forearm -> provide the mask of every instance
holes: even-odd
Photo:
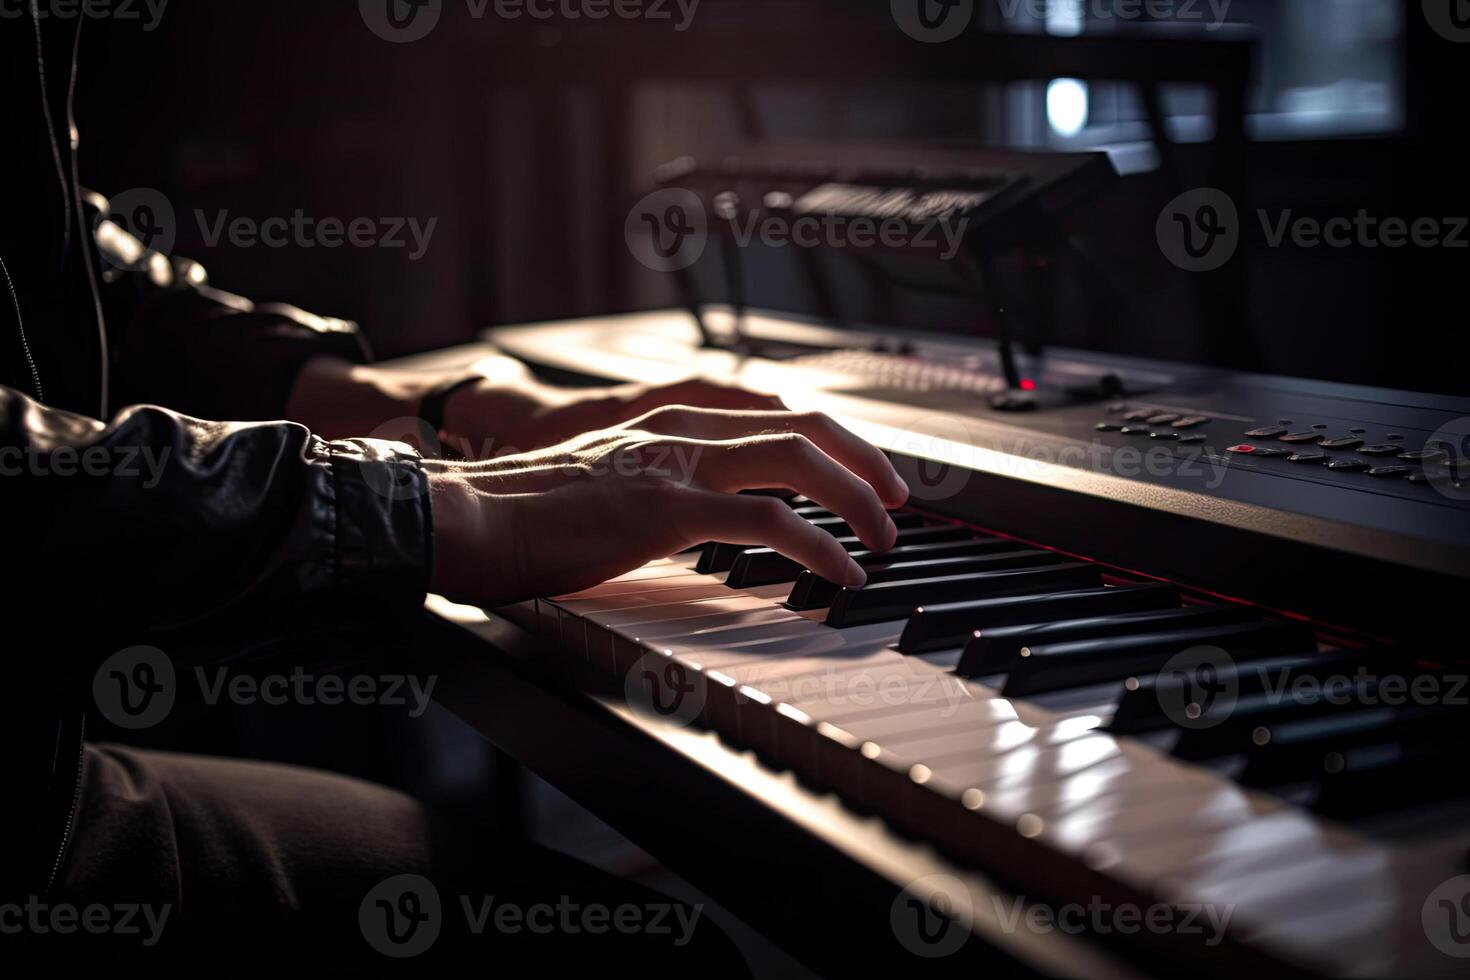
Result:
[[[341,359],[317,358],[306,364],[299,374],[288,403],[288,417],[329,438],[372,437],[408,442],[423,450],[448,449],[465,458],[482,459],[546,448],[586,432],[626,423],[664,405],[690,405],[734,411],[778,411],[786,408],[779,398],[698,379],[662,385],[632,384],[593,388],[561,388],[540,383],[518,361],[490,355],[467,369],[444,372],[423,372],[353,364]],[[457,382],[472,374],[479,377],[477,383],[456,388],[442,406],[442,417],[433,420],[439,432],[429,432],[423,421],[425,396],[442,384]]]
[[[451,377],[448,373],[412,373],[350,363],[330,356],[310,360],[298,375],[286,407],[287,416],[326,439],[370,435],[394,420],[415,418],[425,393]]]
[[[484,375],[478,383],[458,390],[444,406],[444,434],[451,448],[463,456],[478,457],[537,448],[579,432],[600,427],[625,416],[646,389],[636,386],[600,389],[563,389],[539,383],[521,365],[508,359],[486,359],[476,364],[473,372]],[[412,442],[423,433],[419,424],[424,397],[437,386],[465,378],[467,371],[405,371],[323,357],[309,362],[298,377],[287,407],[288,416],[328,439],[368,435]]]

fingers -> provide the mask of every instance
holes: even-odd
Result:
[[[705,454],[697,470],[698,478],[709,488],[729,493],[750,489],[785,488],[804,494],[844,519],[868,548],[881,551],[892,547],[898,532],[873,487],[830,457],[804,436],[792,434],[753,437],[738,441],[713,444],[724,451]]]
[[[866,574],[834,537],[799,517],[781,500],[772,497],[744,496],[694,489],[684,498],[689,511],[685,518],[690,540],[715,540],[731,544],[770,548],[830,581],[849,588],[857,588],[866,583]]]
[[[910,490],[883,453],[827,416],[819,413],[739,411],[719,411],[686,407],[672,407],[655,411],[629,425],[660,434],[716,441],[727,441],[755,434],[776,431],[800,434],[832,458],[866,481],[874,490],[885,507],[894,508],[904,505]]]

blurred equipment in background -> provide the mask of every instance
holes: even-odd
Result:
[[[995,408],[1026,412],[1042,404],[1115,398],[1130,387],[1114,373],[1084,380],[1052,374],[1042,364],[1044,346],[1052,340],[1049,298],[1057,253],[1067,248],[1062,222],[1077,205],[1110,186],[1115,174],[1104,154],[1048,154],[908,147],[877,148],[837,144],[757,148],[707,164],[686,156],[659,169],[660,187],[688,191],[692,198],[656,194],[649,199],[675,211],[638,213],[648,229],[650,250],[672,230],[659,221],[709,229],[723,272],[724,293],[733,312],[733,331],[721,336],[710,328],[693,270],[674,269],[706,346],[767,357],[795,357],[821,353],[787,340],[759,340],[744,334],[745,256],[765,246],[788,249],[815,294],[831,297],[828,320],[843,323],[829,266],[846,257],[891,306],[901,305],[905,292],[967,298],[990,314],[969,333],[996,339],[997,369],[987,376],[975,371],[972,385],[991,384]],[[1020,279],[1026,296],[1009,296],[998,272],[999,263],[1011,254],[1029,273]],[[1013,322],[1031,318],[1022,332],[1028,359],[1037,363],[1023,376]],[[681,204],[697,213],[698,221],[680,211]]]

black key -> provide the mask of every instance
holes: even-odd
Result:
[[[1151,430],[1147,428],[1132,426],[1121,428],[1120,433],[1126,436],[1152,436]]]
[[[875,555],[875,562],[867,566],[868,585],[1017,568],[1029,568],[1061,564],[1065,559],[1052,551],[1030,550],[986,555],[964,556],[907,562],[886,560],[887,555]],[[819,609],[831,605],[841,587],[818,576],[809,570],[801,572],[787,602],[788,607],[797,610]]]
[[[918,654],[962,646],[975,630],[1027,623],[1177,607],[1181,604],[1179,590],[1174,586],[1162,583],[1145,584],[1056,592],[923,606],[910,616],[896,649],[904,654]]]
[[[1321,718],[1285,721],[1274,724],[1256,741],[1254,756],[1284,755],[1290,750],[1321,746],[1323,751],[1423,734],[1440,728],[1449,729],[1462,728],[1468,716],[1464,706],[1443,704],[1410,705],[1380,705],[1362,706]]]
[[[917,607],[931,603],[945,603],[999,596],[1055,592],[1070,588],[1096,588],[1102,585],[1100,570],[1093,564],[1071,563],[1043,568],[1012,570],[869,585],[858,589],[843,589],[836,595],[826,620],[826,625],[842,628],[907,618]]]
[[[1236,755],[1245,752],[1270,726],[1304,718],[1317,718],[1346,711],[1350,706],[1338,698],[1326,699],[1318,688],[1286,686],[1268,689],[1216,703],[1202,710],[1194,724],[1182,729],[1172,751],[1177,758],[1199,761]]]
[[[1184,606],[1174,609],[1138,612],[1028,624],[977,630],[965,647],[956,673],[968,677],[1002,673],[1009,670],[1023,648],[1123,636],[1139,636],[1153,633],[1259,621],[1259,615],[1248,606]]]
[[[1165,430],[1151,432],[1151,438],[1160,441],[1179,441],[1181,437],[1177,431]]]
[[[1119,423],[1109,422],[1100,422],[1095,427],[1097,431],[1106,432],[1119,432],[1125,427]]]
[[[1365,461],[1352,459],[1339,459],[1331,462],[1327,465],[1329,470],[1344,472],[1360,472],[1368,470],[1371,465]]]
[[[1403,446],[1394,444],[1380,444],[1361,447],[1358,452],[1367,456],[1395,456],[1403,451]]]
[[[1454,776],[1463,771],[1464,759],[1470,755],[1470,736],[1462,735],[1406,739],[1330,753],[1323,759],[1318,795],[1314,807],[1318,812],[1340,817],[1358,816],[1463,796],[1470,791],[1470,785]]]
[[[1392,465],[1388,466],[1376,467],[1368,470],[1368,475],[1372,477],[1389,479],[1392,478],[1402,478],[1411,474],[1412,470],[1408,467],[1397,465]]]
[[[732,565],[726,584],[734,588],[747,588],[793,581],[804,571],[800,564],[768,548],[747,548],[741,552]],[[893,553],[899,549],[934,544],[953,544],[981,549],[1005,550],[1025,547],[1005,539],[975,538],[964,528],[947,525],[937,525],[899,529]],[[856,556],[871,554],[856,536],[847,536],[836,539],[849,553]]]
[[[740,491],[742,495],[775,497],[793,510],[806,507],[816,506],[815,502],[802,495],[792,495],[789,491],[759,490]]]
[[[1216,646],[1238,659],[1313,650],[1316,642],[1311,629],[1296,623],[1249,623],[1137,636],[1130,636],[1024,648],[1013,664],[1003,691],[1004,696],[1022,696],[1111,681],[1122,681],[1134,674],[1157,671],[1177,654],[1198,646]]]
[[[1320,444],[1323,448],[1332,449],[1355,449],[1363,445],[1363,439],[1356,437],[1342,437],[1323,440]]]
[[[750,546],[712,542],[706,545],[694,570],[702,575],[729,571],[740,554]],[[837,517],[812,519],[809,523],[838,537],[851,536],[853,531],[846,521]],[[899,513],[890,515],[897,528],[901,529],[921,526],[924,520],[919,514]]]
[[[1414,463],[1438,463],[1446,459],[1446,454],[1437,450],[1426,450],[1422,451],[1401,453],[1398,458],[1404,461]]]
[[[1186,704],[1184,693],[1170,698],[1162,692],[1171,689],[1177,690],[1188,684],[1228,685],[1237,696],[1246,696],[1264,691],[1268,684],[1278,688],[1295,682],[1302,677],[1320,677],[1327,673],[1351,672],[1362,660],[1361,654],[1344,651],[1330,651],[1285,655],[1236,664],[1214,664],[1208,677],[1171,676],[1158,672],[1143,673],[1125,680],[1124,691],[1108,730],[1121,734],[1133,734],[1167,728],[1175,723],[1164,710],[1165,703],[1180,705]]]
[[[901,545],[884,552],[861,551],[851,552],[851,556],[861,567],[870,568],[893,564],[939,560],[952,558],[985,556],[1027,552],[1038,550],[1022,543],[1007,539],[988,537]]]
[[[1244,434],[1249,438],[1260,439],[1272,439],[1285,435],[1289,432],[1286,428],[1278,426],[1267,426],[1248,431]]]
[[[1399,738],[1452,734],[1463,729],[1470,717],[1463,706],[1439,704],[1433,705],[1381,706],[1342,711],[1322,717],[1286,721],[1270,725],[1247,749],[1246,763],[1238,780],[1250,786],[1267,787],[1316,780],[1322,772],[1322,761],[1331,753]]]
[[[802,572],[802,565],[770,548],[746,548],[734,559],[724,584],[733,589],[745,589],[791,581]],[[839,539],[849,553],[862,550],[864,546],[855,538]]]
[[[1197,444],[1204,443],[1209,437],[1203,434],[1188,434],[1180,437],[1181,443],[1190,444]]]
[[[851,536],[853,531],[844,519],[835,516],[811,519],[809,523],[836,536]],[[925,520],[921,515],[910,513],[891,513],[890,517],[897,529],[909,528],[923,526]]]
[[[733,566],[735,560],[749,545],[735,545],[718,542],[709,542],[703,548],[694,570],[701,574],[711,574],[721,571],[726,571]]]
[[[1317,452],[1302,453],[1294,454],[1289,457],[1288,461],[1296,464],[1309,464],[1322,465],[1329,461],[1331,458],[1328,454]]]
[[[819,506],[810,504],[799,507],[793,508],[793,511],[796,515],[808,520],[813,520],[823,518],[830,518],[835,516],[833,513]]]
[[[1279,437],[1281,442],[1294,445],[1299,444],[1318,443],[1322,437],[1322,433],[1314,431],[1302,432],[1292,433]]]

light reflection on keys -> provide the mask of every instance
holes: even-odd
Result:
[[[1049,866],[1048,856],[1100,873],[1143,901],[1206,901],[1235,907],[1230,935],[1281,948],[1295,958],[1340,972],[1363,972],[1404,961],[1446,970],[1426,954],[1411,897],[1446,876],[1454,851],[1428,856],[1383,845],[1211,771],[1170,758],[1164,746],[1105,732],[1124,679],[1037,699],[1001,697],[994,687],[954,674],[964,633],[948,620],[940,630],[910,634],[925,656],[906,656],[895,647],[910,622],[902,618],[839,629],[825,625],[826,609],[795,612],[782,606],[800,572],[757,548],[743,565],[739,550],[726,549],[720,560],[780,581],[748,589],[730,588],[723,574],[697,574],[698,553],[657,562],[577,595],[532,604],[536,628],[554,633],[571,653],[611,672],[623,672],[648,654],[680,661],[703,688],[705,722],[739,745],[958,853],[1018,874]],[[1164,615],[1136,617],[1145,630],[1185,619],[1225,623],[1252,621],[1248,614],[1169,612],[1180,600],[1173,587],[1149,586],[1121,599],[1046,600],[1058,609],[1162,610]],[[1083,566],[1065,588],[1044,577],[1036,582],[1036,595],[1090,595],[1105,582]],[[911,539],[938,542],[943,554],[964,553],[965,542],[952,527],[933,530],[907,519]],[[976,538],[978,552],[1025,549]],[[1298,631],[1270,633],[1271,642],[1290,648]],[[1004,601],[974,604],[978,612],[1023,605]],[[954,634],[956,646],[938,650],[932,637]],[[1370,900],[1371,895],[1402,896],[1402,901]]]

